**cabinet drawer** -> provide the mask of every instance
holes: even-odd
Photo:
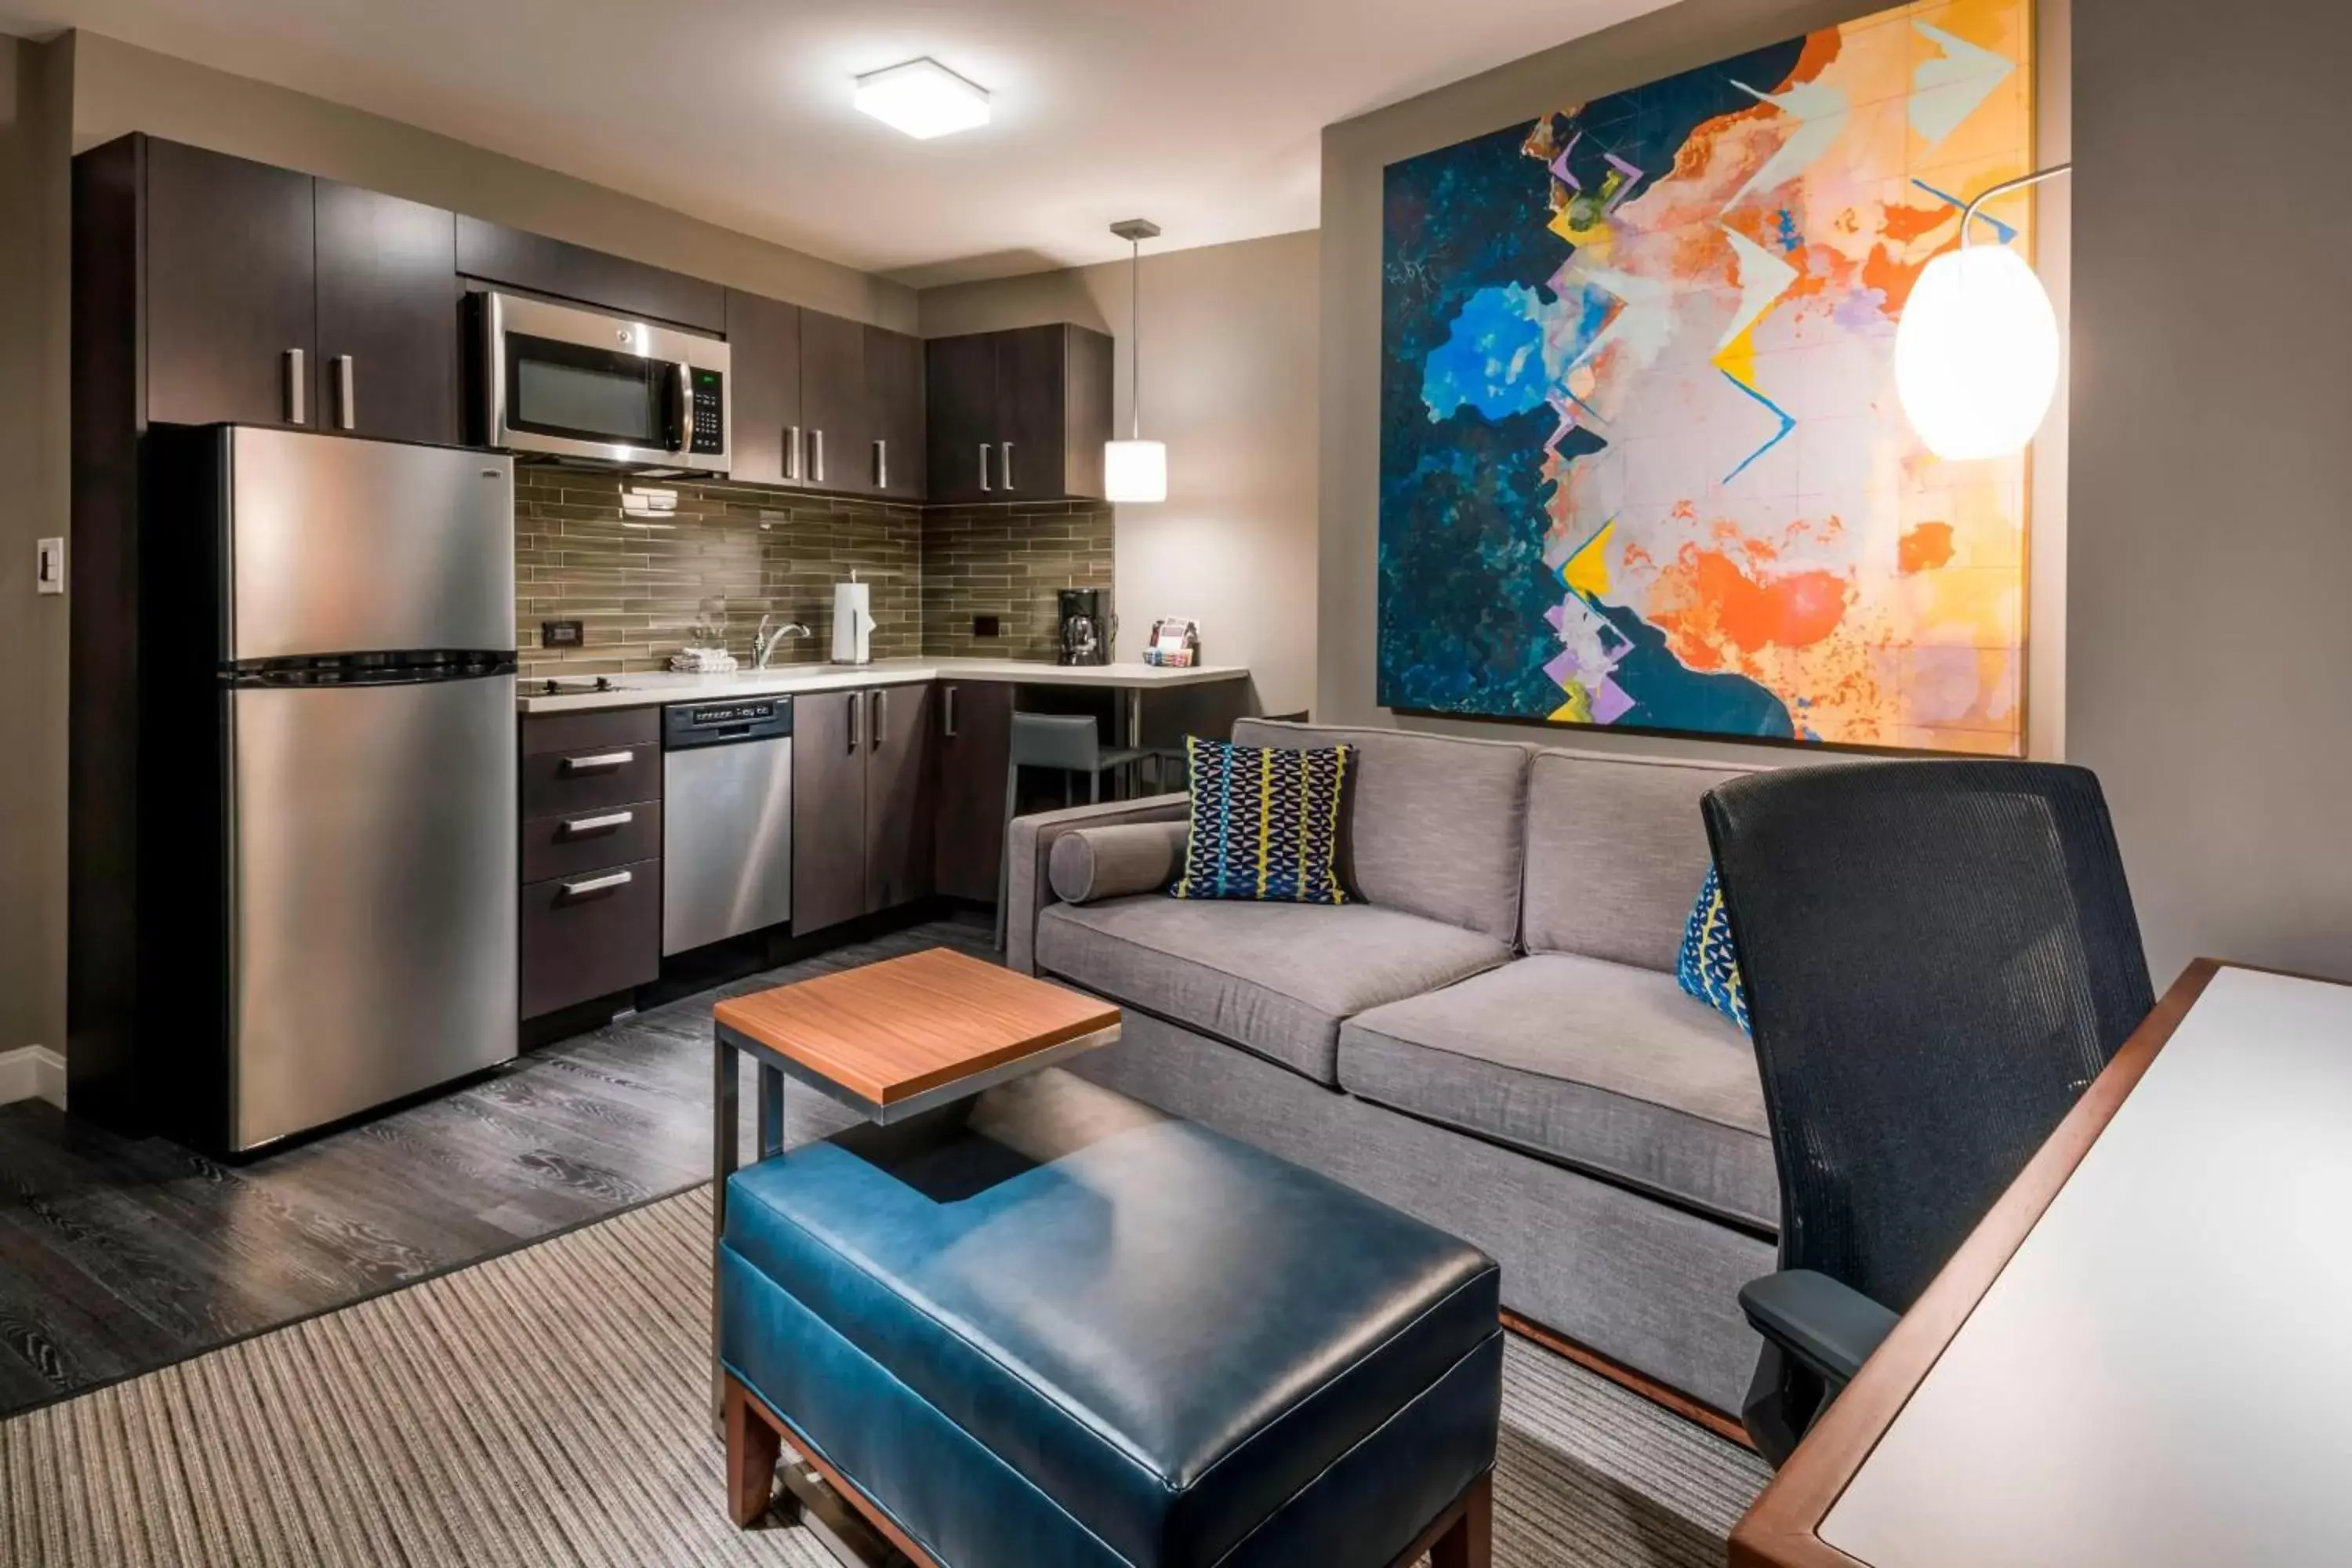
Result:
[[[588,874],[528,884],[521,890],[520,944],[521,1016],[526,1019],[656,980],[659,970],[661,863],[655,858]]]
[[[526,820],[522,826],[521,880],[530,883],[659,858],[662,852],[661,801],[641,801],[588,812]]]
[[[661,753],[657,744],[586,746],[526,755],[521,762],[522,816],[525,819],[575,815],[661,797]]]
[[[660,709],[652,707],[524,716],[521,721],[521,752],[526,755],[568,750],[589,750],[658,743],[660,737]]]

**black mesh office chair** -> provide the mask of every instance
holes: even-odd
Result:
[[[1761,1452],[1776,1465],[1918,1296],[2154,1004],[2145,956],[2109,816],[2095,776],[2083,769],[2040,763],[1974,761],[1855,763],[1757,773],[1713,790],[1702,803],[1748,999],[1782,1194],[1781,1271],[1742,1289],[1741,1306],[1768,1342],[1743,1415]]]

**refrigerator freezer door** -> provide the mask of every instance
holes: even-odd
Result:
[[[404,445],[272,429],[236,427],[227,430],[230,569],[226,658],[239,660],[357,652],[434,649],[510,650],[515,647],[512,459],[503,455]]]
[[[242,688],[225,693],[233,767],[229,832],[231,1144],[241,1150],[360,1111],[516,1055],[519,819],[514,678],[504,676],[410,684],[298,689]]]

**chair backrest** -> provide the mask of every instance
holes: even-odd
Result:
[[[1016,711],[1012,717],[1010,749],[1011,765],[1061,769],[1084,773],[1097,770],[1101,750],[1097,721],[1092,715],[1034,714]]]
[[[1782,1190],[1782,1265],[1826,1273],[1898,1311],[1907,1309],[2154,1005],[2144,952],[2109,816],[2094,774],[2054,764],[1973,761],[1854,763],[1757,773],[1711,790],[1702,805],[1743,977]]]

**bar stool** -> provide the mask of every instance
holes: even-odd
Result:
[[[1116,770],[1129,770],[1127,795],[1133,795],[1133,765],[1152,753],[1137,748],[1104,748],[1094,715],[1038,714],[1017,712],[1012,714],[1005,795],[1008,851],[1001,861],[996,921],[996,945],[1004,946],[1009,889],[1009,824],[1018,813],[1020,772],[1024,766],[1058,770],[1063,773],[1064,805],[1075,805],[1075,780],[1081,774],[1087,780],[1087,804],[1100,802],[1102,774]]]

